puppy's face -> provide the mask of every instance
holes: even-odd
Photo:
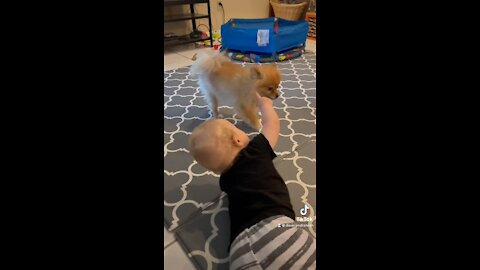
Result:
[[[281,77],[279,72],[275,64],[271,64],[269,65],[264,65],[256,67],[260,75],[256,85],[256,89],[260,96],[267,97],[273,100],[279,97],[278,88],[280,84]]]

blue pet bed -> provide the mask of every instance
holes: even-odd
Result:
[[[226,50],[231,58],[237,60],[253,62],[261,62],[280,61],[294,58],[299,56],[303,53],[309,28],[308,22],[303,20],[299,21],[292,21],[279,18],[267,18],[263,19],[232,19],[221,26],[222,44],[222,51]]]

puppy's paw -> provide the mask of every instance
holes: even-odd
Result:
[[[261,127],[259,119],[255,119],[257,120],[254,120],[250,123],[248,124],[257,130],[260,130]]]
[[[220,116],[219,112],[214,110],[210,110],[210,114],[212,118],[218,119]]]
[[[224,119],[224,115],[219,113],[216,114],[212,113],[210,115],[212,119]]]

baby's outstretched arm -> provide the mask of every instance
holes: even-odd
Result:
[[[270,144],[273,150],[277,142],[279,134],[280,128],[280,124],[278,116],[276,112],[273,107],[273,101],[268,98],[259,96],[257,93],[257,106],[261,112],[262,124],[262,129],[261,133],[266,137]]]

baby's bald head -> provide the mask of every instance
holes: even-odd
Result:
[[[215,119],[213,120],[208,120],[195,128],[189,140],[189,150],[194,159],[201,165],[207,169],[219,174],[223,172],[229,165],[233,158],[232,154],[234,146],[235,131],[231,128],[233,127],[227,120]]]

